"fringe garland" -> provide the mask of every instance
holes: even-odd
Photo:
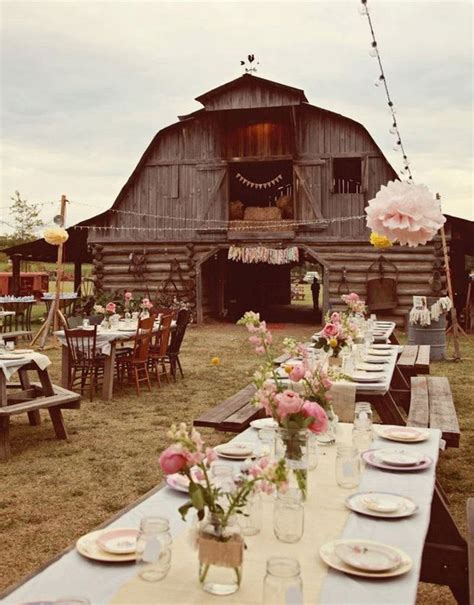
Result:
[[[431,305],[430,309],[420,309],[412,308],[409,315],[410,324],[419,324],[422,326],[426,326],[431,325],[432,320],[434,322],[438,321],[441,315],[449,311],[452,307],[452,300],[448,297],[443,297]]]
[[[251,188],[264,189],[270,188],[280,182],[283,178],[282,174],[278,174],[275,178],[269,181],[262,183],[258,183],[251,181],[247,179],[239,173],[236,174],[236,179],[246,186]]]
[[[260,246],[256,247],[252,247],[230,246],[228,253],[228,259],[239,262],[248,263],[246,264],[264,262],[269,264],[278,265],[287,264],[293,262],[298,262],[299,258],[299,252],[297,247],[291,247],[284,249],[274,249]]]

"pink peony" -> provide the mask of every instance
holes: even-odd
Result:
[[[322,331],[322,336],[329,339],[334,338],[338,336],[340,331],[340,327],[337,325],[333,323],[329,322],[324,327]]]
[[[184,468],[187,463],[187,459],[185,453],[179,449],[175,445],[171,445],[166,449],[162,452],[159,458],[159,462],[160,466],[165,474],[172,474],[178,472]]]
[[[353,292],[348,295],[348,300],[353,301],[359,301],[360,299],[359,295],[357,293]]]
[[[132,299],[133,295],[130,291],[125,291],[124,296],[125,301],[128,302]]]
[[[304,403],[300,396],[295,392],[290,390],[286,390],[281,393],[278,393],[275,397],[278,407],[278,413],[279,417],[283,419],[285,417],[289,414],[298,413],[301,409]]]
[[[398,240],[402,245],[407,244],[413,247],[424,244],[431,240],[446,221],[441,212],[440,205],[433,195],[425,185],[417,185],[399,181],[390,181],[386,186],[382,185],[381,189],[376,195],[374,199],[370,200],[366,208],[367,218],[367,226],[373,231],[380,235],[385,236],[391,241]]]
[[[318,403],[310,401],[305,401],[302,410],[305,416],[308,417],[310,416],[314,418],[313,423],[307,428],[312,432],[318,434],[326,431],[328,426],[328,418],[326,413],[322,407]]]
[[[109,302],[106,306],[106,311],[113,314],[114,313],[116,312],[116,304],[112,302]]]
[[[289,375],[290,380],[294,382],[299,382],[305,375],[305,370],[302,364],[298,364],[294,366],[293,367]]]

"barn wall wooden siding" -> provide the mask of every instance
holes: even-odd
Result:
[[[397,176],[365,128],[352,120],[308,104],[302,91],[256,78],[252,80],[245,76],[240,81],[197,98],[205,107],[160,132],[148,149],[111,210],[90,222],[96,228],[89,232],[88,242],[102,247],[95,260],[96,270],[103,288],[109,290],[131,287],[138,291],[146,286],[153,290],[169,276],[171,261],[177,259],[202,317],[211,312],[215,304],[206,276],[200,269],[201,258],[216,249],[226,248],[233,242],[254,244],[261,241],[270,246],[297,245],[309,249],[326,266],[329,289],[326,302],[335,308],[340,303],[338,289],[344,267],[351,288],[365,296],[366,269],[381,254],[369,245],[364,219],[349,221],[332,221],[340,218],[363,215],[365,205],[383,185]],[[295,219],[308,222],[307,227],[289,228],[283,232],[228,232],[229,169],[230,163],[287,160],[293,163]],[[435,259],[433,245],[412,249],[396,246],[382,253],[399,267],[399,304],[392,314],[401,323],[411,305],[413,294],[432,295],[431,281]],[[335,158],[360,157],[362,162],[361,193],[341,194],[332,191],[333,162]],[[147,270],[144,280],[134,280],[128,270],[130,252],[147,252]],[[325,226],[310,224],[321,218],[329,220]],[[107,229],[118,226],[118,231]]]

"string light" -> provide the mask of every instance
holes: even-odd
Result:
[[[359,13],[367,18],[372,38],[371,46],[369,51],[369,55],[377,59],[380,71],[379,77],[375,83],[376,87],[383,85],[386,94],[389,112],[392,117],[393,122],[389,132],[397,137],[396,143],[393,149],[396,151],[402,151],[404,163],[404,168],[399,172],[402,174],[407,174],[409,182],[413,182],[413,179],[408,160],[403,143],[396,117],[396,110],[393,102],[391,98],[387,82],[380,55],[371,17],[368,6],[367,0],[361,0],[361,7],[359,7]]]

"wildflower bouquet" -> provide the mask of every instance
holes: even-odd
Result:
[[[334,311],[324,326],[321,332],[314,336],[315,347],[330,353],[332,357],[338,357],[343,347],[350,345],[357,333],[357,327],[348,317]]]
[[[357,293],[353,292],[346,295],[341,296],[342,301],[346,304],[350,312],[355,315],[358,314],[362,315],[362,314],[366,313],[367,309],[365,302],[361,299]]]

